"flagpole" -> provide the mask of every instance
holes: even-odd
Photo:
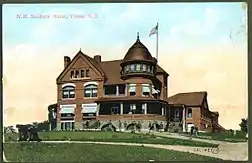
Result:
[[[157,31],[156,35],[157,39],[156,44],[156,58],[158,62],[158,32],[159,34],[158,26],[158,22],[157,24]]]

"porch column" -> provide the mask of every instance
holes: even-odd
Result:
[[[183,106],[183,132],[186,132],[186,109],[184,105]]]
[[[163,104],[161,104],[162,110],[161,109],[161,114],[164,115],[164,108]]]
[[[123,103],[121,103],[120,106],[120,113],[122,116],[123,112]]]
[[[119,96],[119,87],[120,86],[116,85],[116,96]]]
[[[147,114],[147,103],[145,103],[144,106],[145,110],[144,114]]]
[[[98,116],[99,115],[100,105],[99,103],[97,106],[96,116]]]

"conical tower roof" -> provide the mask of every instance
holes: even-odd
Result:
[[[130,47],[123,60],[125,61],[142,60],[155,62],[155,60],[152,56],[149,51],[143,43],[142,44],[139,38],[139,34],[138,34],[136,42]]]

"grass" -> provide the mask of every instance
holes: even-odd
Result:
[[[172,138],[162,137],[158,136],[158,137],[151,134],[139,134],[131,133],[109,132],[88,132],[72,131],[66,132],[68,131],[62,131],[60,132],[41,132],[39,133],[39,137],[44,140],[51,141],[60,141],[64,140],[79,141],[86,141],[107,142],[117,142],[134,143],[153,144],[174,145],[196,146],[201,147],[217,147],[218,145],[210,143],[193,141],[188,139],[188,140]],[[12,133],[5,136],[6,142],[17,139],[17,135]]]
[[[53,143],[42,143],[31,142],[15,143],[4,143],[4,150],[8,161],[15,162],[77,162],[106,161],[146,161],[150,160],[165,161],[220,161],[222,160],[209,157],[192,154],[184,152],[180,152],[162,149],[151,148],[147,147],[125,146],[112,145],[90,144],[82,144],[60,143],[59,144]]]
[[[246,134],[247,133],[241,132],[237,132],[237,134],[235,136],[231,133],[220,132],[218,133],[212,133],[208,132],[204,133],[203,132],[198,134],[200,135],[197,138],[207,139],[223,141],[230,142],[245,142],[248,140],[245,138]],[[183,135],[189,136],[189,134],[185,134],[185,132]]]

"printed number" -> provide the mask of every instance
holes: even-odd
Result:
[[[219,152],[219,148],[218,147],[216,148],[212,148],[211,150],[213,154],[218,154]]]

